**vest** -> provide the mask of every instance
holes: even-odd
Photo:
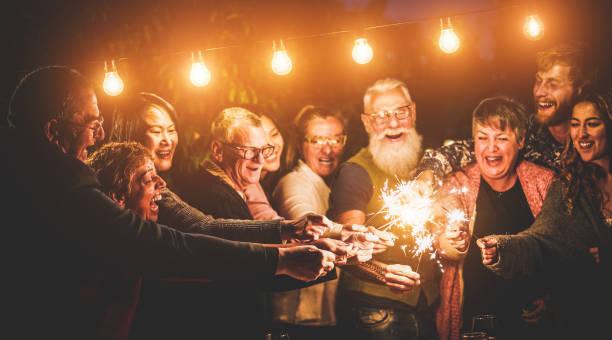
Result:
[[[440,269],[435,261],[430,259],[431,254],[425,253],[420,258],[412,256],[408,250],[414,245],[409,242],[406,253],[398,246],[403,243],[401,235],[395,235],[400,237],[395,246],[380,254],[374,256],[374,258],[387,264],[408,264],[414,271],[418,267],[418,271],[421,276],[421,286],[414,289],[408,293],[394,293],[386,285],[364,280],[343,270],[339,283],[340,289],[344,289],[373,297],[396,301],[415,308],[422,290],[425,295],[428,305],[432,305],[439,298],[439,284],[441,273]],[[400,181],[393,175],[388,175],[376,166],[373,161],[372,156],[368,148],[362,148],[358,153],[347,161],[362,167],[369,175],[374,190],[366,209],[366,224],[379,227],[387,223],[383,214],[377,214],[384,205],[379,194],[387,181],[388,188],[392,188]]]

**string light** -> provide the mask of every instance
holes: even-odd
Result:
[[[459,49],[460,45],[460,41],[452,26],[450,18],[447,18],[447,24],[445,28],[443,19],[440,19],[441,27],[441,31],[439,41],[439,47],[444,53],[449,54],[455,53]]]
[[[273,41],[274,54],[271,62],[272,70],[279,75],[288,75],[292,70],[293,64],[285,49],[283,41],[279,40],[278,45]],[[441,50],[445,53],[455,53],[460,47],[460,41],[451,24],[450,18],[446,18],[448,22],[446,26],[440,17],[441,31],[438,43]],[[105,61],[105,78],[103,84],[103,88],[108,95],[115,96],[121,94],[124,88],[124,83],[117,71],[114,60],[112,60],[109,69]],[[201,51],[196,55],[201,58],[196,61],[192,52],[192,62],[190,80],[196,86],[206,86],[210,81],[210,71],[201,57]],[[355,41],[352,53],[355,62],[366,64],[372,61],[373,51],[366,39],[360,38]],[[535,14],[526,18],[523,30],[527,38],[535,40],[541,38],[543,31],[543,24]],[[334,36],[351,33],[351,30],[338,30],[336,31],[291,37],[284,40],[301,40]],[[432,19],[421,19],[417,20],[396,22],[361,28],[361,32],[365,31],[395,27],[423,22]],[[454,14],[454,16],[464,16],[499,11],[517,7],[518,5],[514,4],[506,6],[483,9],[477,9]],[[202,52],[222,50],[240,47],[240,45],[228,45],[209,48]],[[183,55],[190,52],[183,51],[174,53]],[[265,41],[259,40],[254,42],[259,44]],[[124,60],[128,58],[120,58]]]
[[[283,76],[289,74],[291,71],[293,66],[290,58],[285,49],[284,44],[282,40],[280,40],[278,49],[275,41],[273,41],[273,48],[274,52],[271,64],[273,72],[278,75]]]
[[[105,77],[103,83],[103,88],[106,94],[110,96],[116,96],[122,93],[124,89],[124,83],[118,73],[114,60],[111,60],[111,66],[109,71],[107,62],[105,60]]]
[[[203,59],[201,51],[198,51],[197,56],[192,52],[192,64],[190,74],[190,79],[193,85],[197,87],[203,87],[209,84],[211,80],[211,74]]]
[[[373,58],[373,51],[366,38],[357,38],[355,42],[354,46],[352,50],[352,57],[355,62],[359,64],[366,64],[370,62]]]
[[[530,15],[526,17],[523,27],[523,33],[527,39],[532,40],[538,40],[542,38],[543,34],[543,25],[541,21],[537,15]]]

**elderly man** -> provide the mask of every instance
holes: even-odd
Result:
[[[421,154],[421,137],[415,129],[416,115],[416,105],[404,83],[395,79],[382,79],[373,84],[364,95],[364,113],[360,117],[369,136],[369,144],[341,166],[331,191],[329,216],[342,223],[366,224],[381,227],[387,223],[381,213],[382,203],[379,198],[380,192],[386,182],[392,187],[400,180],[409,180]],[[353,270],[343,271],[339,284],[337,313],[339,325],[352,333],[356,338],[405,339],[435,339],[434,306],[438,298],[439,269],[425,255],[420,264],[418,259],[402,251],[402,244],[398,244],[378,256],[367,267],[384,274],[385,280],[373,281]],[[399,293],[391,288],[396,288],[397,284],[390,284],[389,278],[401,279],[402,286],[412,288],[409,292]],[[407,244],[412,241],[402,239],[400,243]],[[412,271],[417,266],[421,275]]]
[[[2,151],[2,159],[8,160],[0,169],[0,175],[7,180],[2,193],[7,199],[3,205],[3,225],[8,224],[2,239],[10,240],[4,247],[3,266],[6,279],[3,283],[4,332],[26,338],[52,337],[89,339],[100,337],[103,316],[99,315],[93,293],[86,288],[85,278],[110,272],[125,271],[140,275],[197,277],[215,280],[237,280],[251,277],[272,278],[277,274],[287,274],[301,279],[312,280],[324,273],[331,260],[315,247],[279,249],[256,244],[234,242],[203,235],[186,234],[141,218],[121,208],[102,192],[94,173],[82,162],[87,156],[87,149],[105,136],[93,86],[79,73],[66,67],[53,66],[39,69],[25,76],[18,85],[10,101],[9,118],[12,127],[0,130],[0,139],[6,147]]]
[[[569,135],[569,121],[574,100],[587,88],[595,84],[597,72],[597,66],[585,45],[579,42],[574,41],[555,46],[549,49],[537,53],[536,58],[537,70],[533,87],[533,97],[535,105],[535,114],[529,117],[523,155],[524,159],[552,169],[558,172],[561,167],[561,156],[566,140]],[[456,142],[448,146],[444,146],[437,150],[427,150],[417,168],[421,178],[433,178],[440,179],[452,171],[456,171],[475,160],[474,155],[473,140],[466,140]]]

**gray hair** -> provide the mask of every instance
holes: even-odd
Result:
[[[412,100],[407,86],[404,82],[394,78],[384,78],[377,81],[366,90],[363,100],[364,104],[364,109],[365,111],[369,110],[371,104],[372,96],[375,94],[383,93],[389,91],[399,88],[408,100]]]
[[[248,126],[260,127],[262,126],[261,119],[254,113],[244,108],[238,107],[232,107],[222,110],[212,123],[211,128],[211,140],[218,140],[227,143],[232,143],[236,129]]]

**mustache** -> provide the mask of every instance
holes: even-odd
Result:
[[[386,135],[396,135],[402,133],[408,134],[409,130],[408,128],[400,128],[392,129],[388,128],[383,131],[377,134],[375,132],[373,135],[374,139],[379,140],[380,140],[384,139]]]

